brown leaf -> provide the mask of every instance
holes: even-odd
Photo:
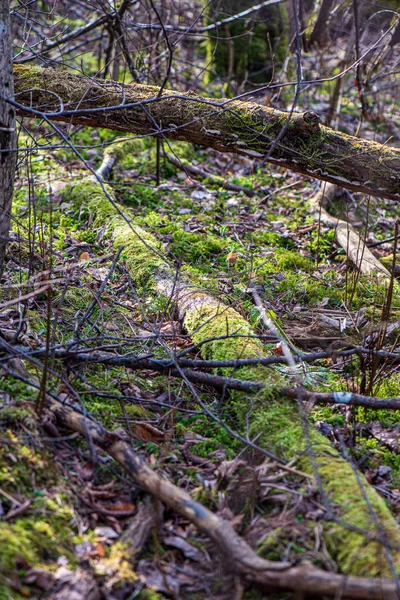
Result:
[[[79,259],[82,260],[89,260],[90,258],[89,254],[87,253],[89,252],[82,252],[80,255]]]
[[[160,333],[161,333],[165,335],[177,335],[181,334],[181,326],[180,322],[176,321],[171,321],[163,324],[160,328]]]
[[[165,441],[165,437],[164,433],[148,423],[142,422],[135,424],[135,435],[140,439],[144,441],[150,441],[155,443],[159,443]]]
[[[228,265],[233,265],[237,262],[238,256],[239,255],[235,252],[230,252],[226,257],[226,261]]]
[[[104,558],[105,556],[105,550],[104,546],[101,542],[97,542],[95,545],[95,550],[92,554],[93,559],[94,558]],[[94,555],[95,553],[95,556],[93,556]]]
[[[283,355],[282,344],[279,342],[276,346],[276,347],[271,349],[272,354],[281,356]]]

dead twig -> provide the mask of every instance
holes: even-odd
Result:
[[[344,598],[353,598],[394,600],[398,598],[396,585],[388,580],[371,579],[358,577],[350,577],[324,571],[306,563],[296,566],[283,562],[275,562],[260,558],[248,544],[236,534],[229,523],[218,517],[200,503],[192,499],[190,495],[153,471],[135,451],[130,444],[115,433],[108,431],[98,422],[83,416],[72,408],[66,406],[52,398],[48,398],[48,406],[61,422],[62,424],[86,437],[90,436],[92,442],[105,451],[117,461],[140,487],[199,528],[211,538],[225,559],[225,564],[242,576],[247,583],[254,583],[265,589],[275,588],[300,591],[319,596],[325,595]]]

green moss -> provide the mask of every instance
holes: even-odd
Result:
[[[203,259],[211,260],[215,257],[221,257],[224,262],[226,253],[236,248],[237,244],[233,242],[214,235],[208,231],[205,233],[194,233],[186,231],[174,218],[163,217],[156,213],[150,212],[147,216],[136,219],[138,223],[147,226],[156,234],[160,234],[169,238],[168,246],[170,250],[175,256],[179,257],[186,263],[192,266],[196,264],[201,265],[202,269],[209,270],[212,266]]]
[[[262,432],[261,441],[287,459],[306,451],[297,464],[299,468],[310,473],[316,468],[322,483],[324,491],[334,504],[336,514],[341,522],[325,525],[326,539],[330,550],[335,557],[343,572],[364,576],[389,576],[390,570],[386,560],[384,548],[379,542],[367,541],[364,534],[359,534],[346,527],[346,523],[363,531],[378,535],[370,510],[370,506],[381,525],[386,528],[387,538],[395,544],[399,543],[400,535],[396,524],[385,502],[369,484],[361,472],[356,475],[350,464],[342,458],[326,439],[313,428],[309,429],[308,440],[302,422],[294,403],[281,398],[268,402],[268,408],[263,404],[262,396],[252,413],[251,434]],[[360,485],[368,498],[369,505],[364,501],[360,489]],[[400,562],[400,558],[395,555],[394,560]]]
[[[204,358],[212,358],[216,360],[234,359],[261,356],[263,352],[263,347],[261,343],[255,336],[247,321],[236,311],[223,305],[209,303],[206,296],[200,292],[193,292],[192,300],[194,304],[186,311],[185,326],[190,333],[194,344],[202,344],[201,352]],[[224,339],[213,339],[225,335]]]
[[[148,281],[157,269],[166,268],[166,263],[161,246],[152,235],[135,223],[130,213],[126,214],[126,220],[118,214],[118,210],[105,195],[102,189],[98,184],[90,182],[83,182],[75,186],[69,186],[63,192],[64,200],[72,202],[76,208],[85,211],[90,211],[94,218],[94,226],[99,226],[107,223],[108,232],[113,233],[115,247],[123,247],[122,256],[127,263],[136,280],[143,283]],[[114,200],[113,192],[106,186],[108,192]]]
[[[13,398],[18,398],[18,400],[35,401],[37,397],[37,390],[8,374],[6,375],[0,375],[0,388],[1,392],[8,394]],[[7,423],[12,423],[20,418],[29,417],[31,414],[29,410],[18,407],[12,406],[1,412]]]
[[[161,245],[156,242],[153,236],[136,225],[130,226],[126,224],[121,224],[114,230],[114,245],[123,247],[122,255],[136,281],[143,283],[147,283],[149,279],[153,276],[155,272],[167,267],[166,262],[163,258]]]
[[[335,287],[335,280],[338,276],[337,272],[333,270],[325,273],[317,279],[312,279],[304,273],[290,271],[286,272],[284,278],[275,284],[275,290],[281,294],[282,301],[295,301],[301,304],[313,305],[329,296],[331,306],[341,302],[343,294],[343,289],[339,287]]]
[[[327,423],[333,426],[340,426],[344,424],[344,417],[340,414],[334,412],[334,409],[326,407],[318,407],[313,410],[310,418],[310,422],[314,423],[318,421],[322,421]]]
[[[234,374],[238,377],[266,382],[266,389],[253,400],[250,428],[250,437],[259,436],[257,442],[288,460],[303,454],[298,463],[302,469],[311,473],[316,467],[326,493],[333,503],[340,519],[367,532],[376,533],[369,505],[375,513],[378,520],[386,529],[388,538],[394,543],[400,544],[400,535],[398,528],[383,499],[371,488],[362,474],[356,475],[353,469],[321,434],[301,420],[296,402],[280,396],[277,390],[282,381],[278,380],[274,371],[261,367],[252,368],[242,367]],[[248,338],[253,333],[244,319],[233,309],[216,306],[203,301],[200,294],[186,314],[185,324],[195,343],[202,343],[201,353],[204,358],[220,359],[245,358],[258,356],[263,352],[259,340]],[[328,544],[344,573],[368,576],[390,575],[390,569],[387,563],[383,546],[377,542],[367,541],[364,535],[355,533],[341,524],[333,523],[326,530]],[[235,393],[232,401],[240,423],[244,423],[249,406],[242,394]],[[231,336],[239,332],[243,337],[206,341],[211,338],[227,335]],[[367,494],[369,506],[363,498],[363,493]],[[395,561],[400,563],[400,558],[395,557]],[[360,485],[364,487],[364,493],[360,489]]]
[[[143,152],[146,148],[147,144],[144,138],[138,138],[128,139],[123,137],[121,138],[117,138],[112,145],[107,146],[104,153],[104,158],[113,157],[117,162],[121,162],[129,155],[137,155]],[[125,167],[128,165],[124,165]]]
[[[278,265],[279,270],[293,269],[295,270],[299,269],[307,272],[312,271],[314,267],[310,260],[302,256],[298,252],[292,251],[284,251],[286,252],[277,253],[276,258]]]
[[[327,455],[323,458],[320,454],[317,459],[318,469],[327,493],[337,503],[339,517],[345,522],[366,532],[378,535],[372,513],[385,531],[388,539],[391,543],[398,545],[400,538],[397,526],[385,502],[369,484],[363,475],[359,473],[357,479],[353,470],[349,464],[342,460],[336,460]],[[390,569],[387,562],[384,547],[380,542],[367,541],[364,533],[359,534],[338,523],[333,523],[328,529],[328,542],[331,549],[335,554],[342,571],[368,577],[390,576]],[[360,485],[368,500],[368,505],[360,497]],[[399,565],[399,556],[394,552],[392,556],[396,565]]]
[[[87,220],[89,216],[89,210],[93,210],[95,217],[94,225],[98,224],[102,225],[106,223],[112,228],[114,219],[118,216],[118,212],[105,194],[101,186],[97,183],[87,180],[85,180],[79,183],[68,185],[63,188],[62,194],[64,202],[71,202],[75,211],[81,211],[80,216],[81,220]],[[104,188],[113,199],[113,191],[109,186],[104,185]]]
[[[16,517],[13,521],[0,523],[0,534],[2,542],[0,546],[0,576],[10,581],[17,577],[19,570],[34,567],[52,570],[57,569],[57,559],[61,556],[66,556],[70,562],[70,566],[74,567],[75,561],[71,539],[71,533],[78,532],[78,523],[68,497],[64,492],[63,483],[59,478],[58,471],[49,454],[44,450],[24,445],[18,431],[26,435],[14,422],[13,431],[1,431],[2,439],[10,439],[10,445],[2,444],[0,451],[0,486],[22,502],[30,500],[29,508],[20,517]],[[10,508],[8,497],[2,497],[3,507]],[[23,409],[25,422],[27,409]],[[12,589],[11,597],[15,597]]]
[[[280,247],[293,247],[293,242],[290,238],[286,238],[276,233],[264,230],[259,230],[252,233],[251,236],[252,242],[258,247],[266,246],[268,247],[270,246],[275,248]]]
[[[217,423],[211,421],[205,417],[196,415],[196,416],[181,418],[174,428],[177,435],[181,435],[188,431],[199,436],[204,437],[206,431],[206,439],[202,440],[191,446],[191,451],[197,455],[206,458],[210,458],[210,453],[219,449],[223,450],[226,455],[227,459],[233,459],[237,453],[239,447],[239,442],[230,435],[225,428]]]

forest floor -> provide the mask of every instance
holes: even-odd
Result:
[[[235,576],[227,574],[211,542],[188,522],[146,496],[111,458],[75,433],[58,425],[45,406],[39,419],[35,410],[47,392],[74,399],[90,416],[130,439],[138,453],[152,466],[225,519],[263,556],[272,560],[309,560],[320,567],[336,571],[335,561],[321,534],[328,524],[324,502],[315,480],[291,473],[249,445],[245,419],[239,422],[228,393],[206,385],[192,384],[211,416],[203,411],[183,379],[148,370],[56,359],[49,351],[44,360],[42,349],[62,347],[164,358],[184,352],[186,357],[197,358],[200,351],[185,332],[172,299],[161,296],[144,272],[131,273],[122,255],[117,259],[107,222],[101,223],[84,202],[75,202],[87,173],[73,151],[64,147],[49,154],[39,149],[20,170],[14,205],[14,226],[0,299],[0,533],[2,540],[0,598],[38,598],[49,593],[57,599],[76,576],[101,590],[103,597],[154,600],[167,597],[194,599],[266,598],[254,588],[243,589]],[[274,326],[291,345],[304,353],[326,351],[330,356],[299,367],[297,375],[309,390],[360,392],[382,398],[400,396],[400,373],[393,359],[360,363],[359,356],[342,357],[339,350],[356,346],[373,346],[388,291],[374,277],[361,275],[334,242],[334,231],[325,227],[311,214],[308,201],[319,188],[316,182],[270,165],[255,166],[253,161],[173,142],[161,155],[160,185],[156,186],[156,146],[153,139],[137,140],[116,166],[108,183],[123,210],[130,209],[137,225],[154,236],[179,277],[183,275],[243,315],[263,342],[266,356],[282,356],[282,342],[261,318],[251,292],[255,288]],[[345,450],[398,516],[400,512],[399,411],[308,403],[311,422],[340,449]],[[392,237],[398,209],[395,203],[348,193],[330,208],[330,213],[351,223],[369,245]],[[93,170],[100,166],[104,148],[115,139],[111,132],[76,128],[72,140]],[[374,247],[374,254],[390,265],[393,240]],[[390,308],[390,323],[400,322],[400,296],[394,293]],[[399,328],[394,326],[380,349],[392,351],[396,347]],[[185,162],[202,170],[207,178],[185,172]],[[165,155],[173,153],[182,161],[182,169],[173,165]],[[243,191],[223,190],[224,181],[243,187]],[[242,439],[232,437],[225,425],[238,432]],[[271,594],[270,598],[292,598],[291,594]],[[273,367],[287,376],[286,364]],[[48,142],[48,131],[37,132]]]

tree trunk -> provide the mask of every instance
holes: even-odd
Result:
[[[315,23],[308,42],[308,46],[309,48],[316,44],[320,47],[322,47],[326,44],[328,40],[327,29],[327,23],[329,16],[331,10],[335,0],[322,0]]]
[[[244,431],[248,428],[250,438],[256,438],[258,446],[287,460],[299,459],[295,466],[309,474],[317,473],[329,506],[335,507],[334,520],[323,528],[323,536],[340,570],[349,575],[381,577],[391,576],[390,564],[385,553],[385,544],[390,544],[395,548],[400,548],[400,530],[385,502],[361,474],[340,455],[331,442],[308,423],[306,416],[301,414],[298,403],[278,392],[285,384],[277,371],[261,366],[243,366],[235,371],[235,376],[244,380],[264,383],[264,389],[257,395],[252,396],[251,419],[247,393],[233,393],[231,408],[236,414],[236,425]],[[183,324],[194,344],[198,346],[202,359],[233,360],[261,357],[265,350],[246,319],[235,310],[188,281],[177,281],[175,269],[166,263],[160,243],[147,231],[140,228],[133,219],[127,224],[108,200],[104,201],[104,193],[96,182],[84,182],[64,187],[63,202],[72,202],[74,206],[84,205],[93,217],[95,227],[107,223],[109,232],[113,234],[114,249],[123,246],[122,256],[130,273],[138,283],[144,282],[156,290],[156,294],[174,300]],[[400,570],[400,552],[392,550],[391,557],[396,571]],[[129,141],[118,151],[129,153]],[[231,376],[232,372],[231,368],[221,370],[221,374]]]
[[[181,140],[216,149],[222,152],[233,152],[275,163],[306,175],[334,183],[349,189],[395,200],[400,200],[400,149],[353,137],[321,126],[317,115],[310,112],[290,116],[286,113],[249,102],[204,98],[192,92],[186,94],[167,90],[158,98],[159,88],[137,84],[126,85],[110,81],[91,79],[52,69],[14,65],[15,89],[19,93],[20,113],[39,116],[47,111],[49,119],[146,135]],[[285,125],[285,133],[279,141],[275,141]]]
[[[9,0],[0,0],[0,273],[2,272],[7,241],[9,236],[11,207],[16,163],[16,143],[15,110],[6,100],[14,98],[12,59],[12,42],[10,26]]]

